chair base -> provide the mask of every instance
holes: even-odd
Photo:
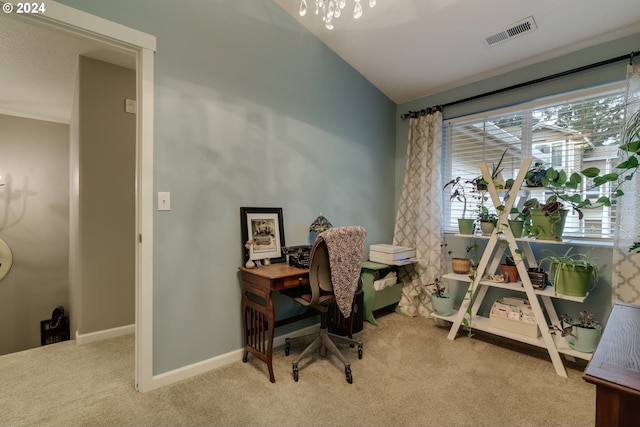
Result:
[[[306,347],[303,351],[292,363],[293,376],[295,381],[298,382],[298,365],[301,360],[308,356],[313,352],[317,350],[322,358],[326,357],[328,351],[335,355],[344,363],[346,379],[348,383],[352,383],[353,378],[351,372],[350,364],[334,343],[335,342],[347,344],[358,347],[358,358],[362,360],[363,352],[363,345],[362,341],[356,340],[351,338],[329,333],[327,328],[321,328],[319,334],[313,342]],[[288,357],[292,340],[288,337],[285,341],[285,353]]]

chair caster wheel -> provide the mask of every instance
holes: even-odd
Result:
[[[291,347],[291,344],[288,338],[287,338],[285,342],[285,356],[289,356]]]
[[[363,347],[364,346],[360,345],[358,347],[358,359],[362,359],[363,355]]]
[[[349,384],[352,384],[353,380],[353,379],[352,375],[351,370],[349,367],[345,367],[345,369],[346,379]]]
[[[293,367],[293,377],[295,382],[298,382],[299,376],[298,367],[299,366],[295,365]]]

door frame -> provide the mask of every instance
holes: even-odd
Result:
[[[156,37],[147,34],[55,2],[50,0],[40,0],[46,10],[43,14],[24,15],[25,19],[63,31],[73,36],[87,38],[108,44],[136,55],[137,124],[136,129],[135,232],[136,247],[135,258],[135,386],[138,391],[145,392],[157,387],[153,383],[153,192],[153,146],[154,82],[154,55],[156,48]],[[0,0],[0,5],[8,3]]]

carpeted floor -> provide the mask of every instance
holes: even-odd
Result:
[[[432,319],[415,318],[389,313],[378,317],[380,324],[377,328],[367,323],[357,336],[364,341],[364,358],[358,361],[356,349],[346,348],[344,352],[352,363],[353,385],[345,381],[343,367],[334,356],[322,361],[318,356],[301,362],[299,382],[294,381],[291,374],[291,356],[285,357],[281,347],[274,354],[275,385],[269,382],[266,365],[250,355],[249,363],[238,362],[178,383],[145,393],[134,391],[134,344],[133,335],[80,346],[70,341],[0,357],[0,377],[3,383],[0,398],[0,426],[398,426],[593,426],[595,418],[595,387],[581,379],[585,362],[566,363],[569,378],[558,377],[545,351],[505,342],[482,334],[470,339],[462,335],[452,342],[446,339],[448,329],[436,326]],[[292,347],[292,355],[301,352],[304,342]]]

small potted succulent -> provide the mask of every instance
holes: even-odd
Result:
[[[580,312],[578,319],[573,318],[567,314],[559,315],[560,325],[554,325],[554,329],[561,332],[561,336],[564,337],[570,347],[575,350],[586,353],[592,353],[596,348],[600,338],[602,329],[602,325],[595,315],[585,310]]]

